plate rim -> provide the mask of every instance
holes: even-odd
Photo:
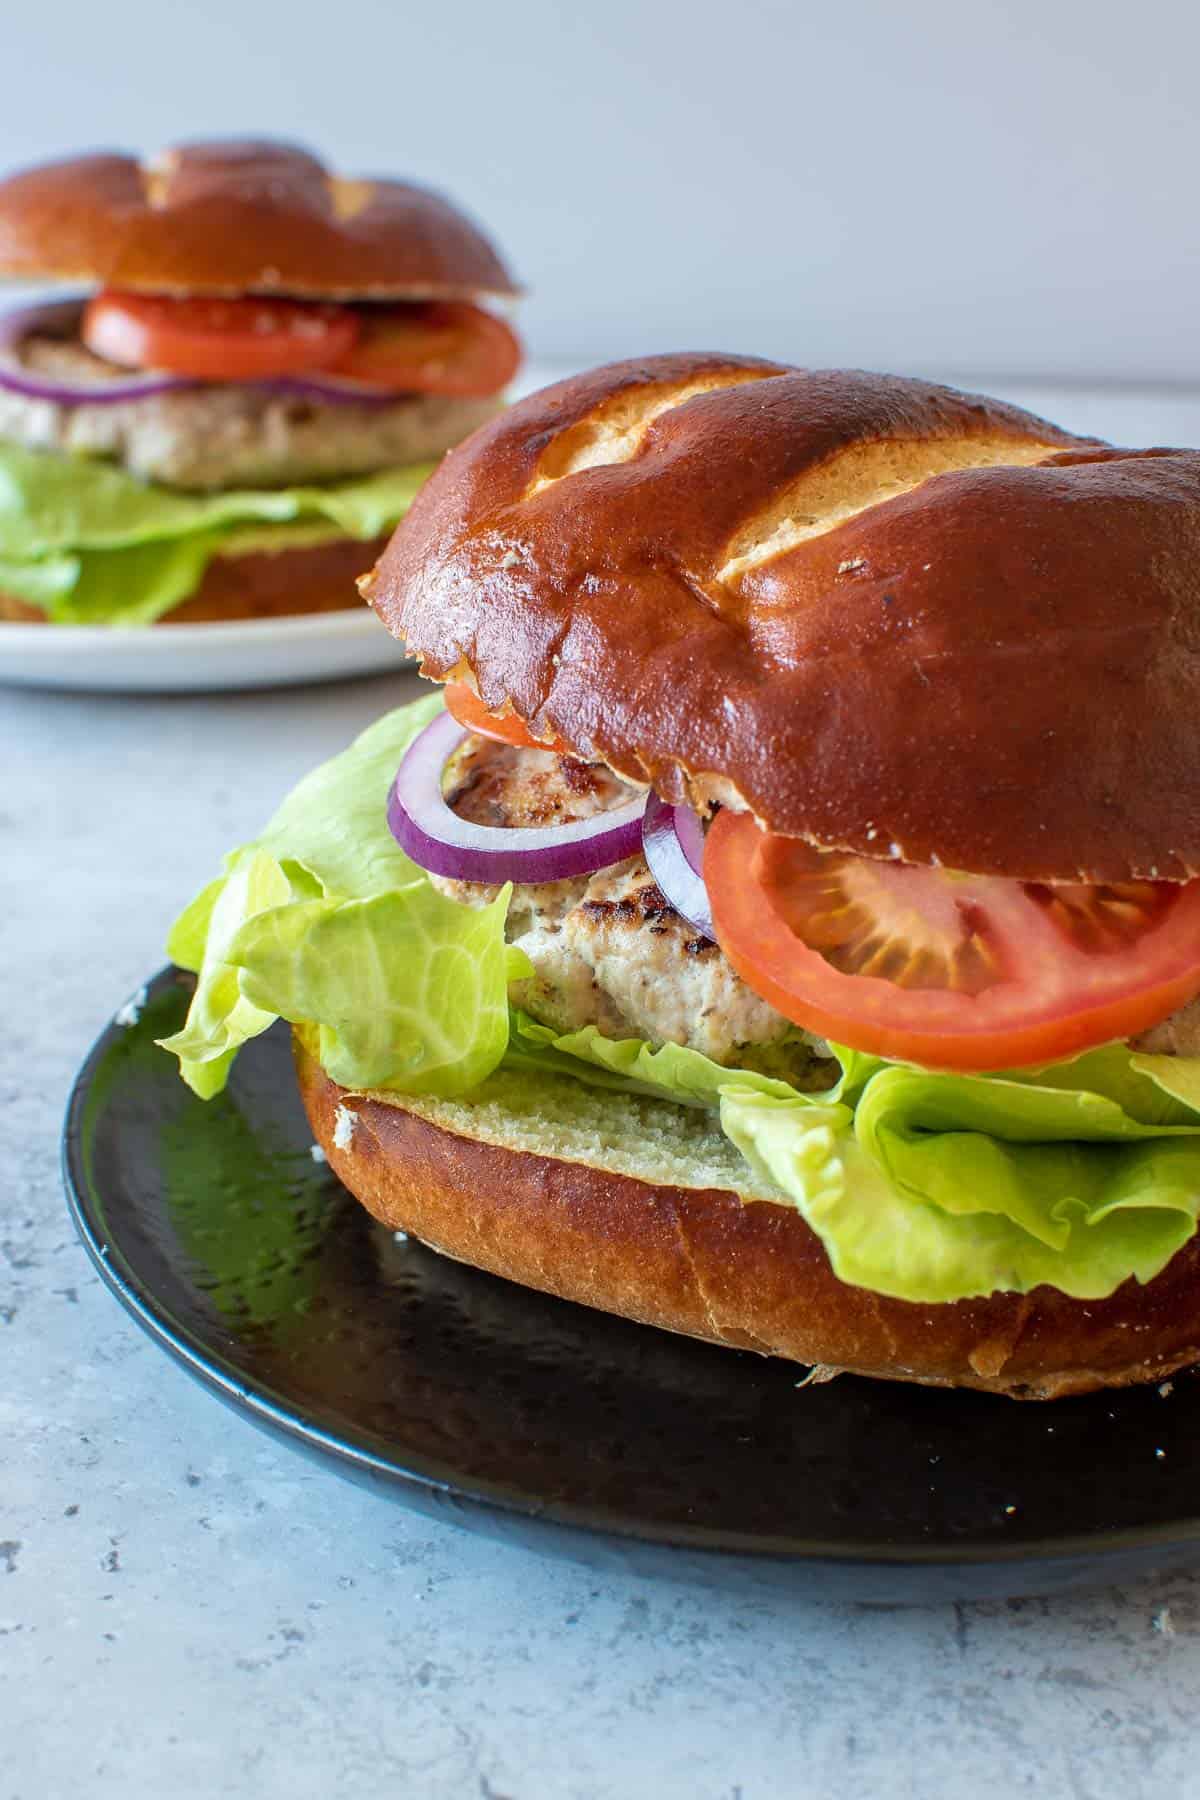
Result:
[[[1200,1547],[1200,1513],[1174,1522],[1004,1543],[949,1545],[905,1540],[853,1545],[828,1540],[769,1536],[674,1522],[662,1525],[631,1520],[588,1504],[539,1499],[503,1483],[463,1475],[424,1456],[403,1451],[404,1462],[389,1459],[365,1442],[303,1417],[266,1383],[241,1377],[172,1320],[151,1289],[140,1280],[118,1243],[106,1241],[89,1206],[83,1160],[83,1117],[97,1063],[126,1028],[116,1022],[113,1009],[71,1082],[60,1140],[60,1165],[69,1214],[87,1256],[106,1287],[147,1335],[206,1390],[261,1425],[362,1475],[440,1495],[486,1510],[604,1538],[719,1559],[811,1567],[946,1571],[1028,1565],[1039,1570],[1082,1558],[1090,1561],[1100,1582],[1105,1564],[1133,1551],[1171,1553]],[[170,963],[160,966],[137,990],[150,996],[185,972]]]
[[[47,659],[55,646],[93,655],[98,651],[162,645],[150,654],[171,659],[166,647],[220,649],[283,635],[290,639],[319,639],[323,637],[368,637],[386,629],[365,602],[362,606],[269,618],[198,622],[174,625],[158,632],[153,624],[114,626],[61,625],[0,621],[0,652],[33,649],[33,656]],[[46,653],[37,651],[37,643],[47,644]]]

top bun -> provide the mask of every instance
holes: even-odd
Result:
[[[1113,450],[996,401],[913,380],[855,371],[806,371],[750,359],[694,353],[619,363],[557,384],[520,402],[446,457],[363,586],[367,599],[434,677],[472,680],[490,709],[506,709],[668,798],[749,808],[768,829],[827,848],[1033,880],[1190,879],[1200,864],[1200,452]]]
[[[23,279],[55,279],[124,289],[186,294],[268,293],[329,300],[467,297],[516,293],[511,277],[488,240],[464,215],[435,193],[399,181],[340,178],[304,149],[283,143],[230,140],[179,146],[147,162],[120,153],[96,153],[32,168],[0,182],[0,275]]]

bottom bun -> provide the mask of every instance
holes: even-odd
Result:
[[[307,546],[217,556],[209,563],[198,589],[155,623],[162,625],[231,622],[241,620],[275,618],[344,610],[362,610],[365,604],[357,592],[356,581],[381,555],[388,538],[365,541],[345,537]],[[12,596],[0,593],[0,621],[50,624],[45,612]]]
[[[333,1083],[296,1034],[297,1076],[314,1135],[339,1179],[384,1226],[413,1235],[434,1249],[528,1287],[698,1339],[786,1358],[813,1367],[819,1378],[846,1372],[1041,1400],[1157,1379],[1200,1359],[1200,1244],[1193,1239],[1152,1283],[1127,1282],[1106,1300],[1083,1302],[1042,1286],[1029,1294],[929,1305],[891,1299],[838,1281],[818,1238],[794,1209],[758,1188],[742,1159],[702,1112],[551,1076],[493,1075],[468,1102],[351,1092]]]

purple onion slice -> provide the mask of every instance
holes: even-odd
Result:
[[[75,383],[31,372],[2,360],[3,352],[17,353],[26,338],[36,333],[59,337],[77,334],[84,303],[78,299],[42,303],[0,315],[0,388],[36,400],[45,400],[68,405],[113,403],[140,399],[193,388],[198,383],[164,373],[138,372],[116,375],[112,381]]]
[[[220,385],[241,387],[328,404],[386,406],[405,398],[400,392],[318,372],[298,376],[276,377],[254,382],[214,383],[153,371],[116,372],[110,381],[73,382],[29,371],[4,359],[4,353],[15,354],[25,339],[36,332],[54,336],[77,335],[84,302],[77,299],[42,303],[0,315],[0,388],[26,398],[70,406],[115,404]]]
[[[715,941],[716,935],[707,891],[702,877],[703,829],[699,818],[689,807],[670,805],[652,794],[645,810],[642,831],[642,846],[648,867],[665,899],[693,927],[706,938]]]
[[[550,827],[485,827],[460,818],[447,804],[442,793],[442,775],[449,757],[470,731],[445,712],[419,733],[402,760],[388,797],[387,818],[393,837],[409,857],[422,868],[445,877],[495,884],[504,882],[539,883],[587,874],[638,853],[647,798],[640,794],[618,808],[586,820]]]

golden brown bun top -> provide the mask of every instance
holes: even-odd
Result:
[[[512,294],[518,290],[491,244],[471,221],[440,196],[402,181],[341,178],[303,148],[269,141],[223,140],[179,146],[145,162],[125,153],[95,153],[31,168],[0,182],[0,275],[22,279],[54,279],[126,289],[176,293],[272,293],[327,299],[379,299]]]
[[[504,707],[668,798],[748,806],[769,829],[829,847],[1029,879],[1185,878],[1200,871],[1200,452],[1116,450],[1069,434],[1014,407],[924,382],[855,371],[807,371],[733,356],[690,354],[619,363],[557,384],[524,400],[452,451],[425,487],[363,591],[433,677],[472,677],[489,708]]]

